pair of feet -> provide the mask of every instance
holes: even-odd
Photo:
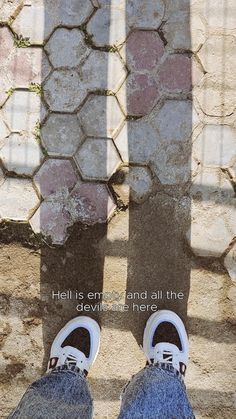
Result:
[[[187,365],[189,348],[187,335],[184,324],[177,314],[168,310],[161,310],[152,314],[148,320],[145,327],[143,337],[143,350],[149,364],[159,365],[163,364],[171,366],[180,373],[184,375]],[[90,368],[95,361],[99,351],[100,343],[100,328],[97,322],[91,318],[86,316],[79,316],[68,322],[59,332],[54,340],[51,348],[50,357],[48,365],[48,372],[55,368],[65,365],[69,366],[74,365],[82,372],[87,375]],[[175,329],[175,334],[177,333],[179,345],[170,343],[170,339],[162,340],[155,342],[155,340],[158,335],[158,330],[162,325],[170,326]],[[78,330],[86,331],[89,335],[89,350],[81,349],[86,338],[85,334],[79,334],[77,342],[71,346],[67,344],[68,338]]]

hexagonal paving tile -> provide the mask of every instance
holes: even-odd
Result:
[[[33,131],[37,122],[44,119],[46,114],[46,110],[44,105],[41,100],[40,96],[32,92],[26,91],[14,91],[5,104],[3,110],[3,114],[6,121],[9,127],[13,131]]]
[[[191,25],[190,29],[190,19],[189,12],[185,10],[178,10],[171,14],[170,16],[165,24],[164,23],[163,30],[164,36],[168,43],[168,46],[174,50],[197,51],[204,42],[206,38],[206,27],[200,16],[196,13],[192,12]],[[189,10],[189,5],[187,7]]]
[[[155,153],[152,155],[151,160],[153,170],[159,179],[164,184],[172,185],[175,184],[182,184],[188,181],[191,176],[191,135],[194,128],[198,121],[198,119],[192,107],[192,102],[188,100],[166,100],[161,109],[156,107],[148,119],[159,134],[159,141]]]
[[[97,10],[96,12],[90,20],[87,26],[87,31],[92,37],[92,42],[98,47],[110,45],[120,45],[125,41],[126,37],[126,29],[125,24],[126,8],[121,6],[117,7],[103,7]]]
[[[0,207],[0,219],[14,220],[19,221],[27,221],[32,212],[39,203],[39,199],[34,189],[31,181],[26,179],[7,178],[4,182],[0,187],[0,194],[1,198]]]
[[[84,131],[88,136],[101,137],[105,137],[114,138],[117,131],[121,124],[125,119],[116,99],[114,96],[110,96],[90,95],[85,104],[82,108],[78,115],[81,125]]]
[[[42,44],[50,35],[55,27],[60,26],[68,26],[73,27],[81,25],[86,21],[93,11],[92,3],[88,0],[61,0],[57,2],[52,2],[49,0],[38,0],[36,1],[29,1],[23,8],[13,23],[12,27],[17,34],[30,38],[31,44]],[[35,21],[37,15],[37,25]]]
[[[115,93],[120,87],[126,78],[127,72],[125,68],[118,55],[115,53],[93,50],[89,56],[80,70],[82,82],[84,87],[90,91],[101,90],[110,90]]]
[[[230,76],[234,70],[236,63],[236,37],[229,35],[225,36],[221,35],[211,35],[206,41],[198,53],[198,55],[206,72],[219,73],[220,77],[224,79],[225,77],[225,73],[228,72]],[[222,50],[223,52],[223,61],[222,58]]]
[[[196,158],[200,162],[205,166],[218,167],[229,167],[231,164],[231,160],[235,158],[236,152],[236,130],[229,126],[225,125],[206,125],[193,144],[193,153]]]
[[[44,88],[44,95],[46,100],[52,111],[71,112],[75,111],[82,102],[86,98],[87,92],[85,88],[76,71],[72,70],[55,70],[50,76],[46,82]]]
[[[157,32],[151,31],[146,31],[136,30],[131,33],[124,47],[122,48],[121,53],[122,56],[126,57],[126,62],[130,70],[137,71],[147,70],[151,70],[156,69],[164,53],[164,46],[163,42],[159,36]]]
[[[84,135],[81,129],[78,119],[76,115],[66,114],[58,114],[52,113],[46,122],[41,129],[41,136],[42,142],[47,151],[49,155],[68,156],[73,156],[73,155],[82,143],[84,139]]]
[[[235,197],[234,189],[228,177],[218,168],[213,168],[203,167],[200,171],[196,176],[193,181],[190,192],[192,197],[196,200],[201,201],[212,203],[213,202],[219,202],[226,201],[227,206],[227,200]]]
[[[68,202],[68,208],[70,212],[71,216],[74,221],[79,221],[83,223],[88,224],[103,223],[107,221],[115,210],[116,206],[112,198],[106,185],[105,184],[101,184],[83,183],[79,182],[75,187],[71,194],[70,199]]]
[[[1,0],[0,3],[1,14],[0,15],[0,22],[7,22],[10,17],[15,15],[20,8],[23,3],[23,0],[17,0],[11,1],[5,0]]]
[[[203,204],[199,204],[193,203],[191,209],[192,220],[191,227],[187,233],[187,239],[193,251],[197,256],[210,257],[220,257],[227,248],[234,237],[236,233],[235,201],[234,198],[228,206],[216,204],[207,207]]]
[[[223,82],[216,75],[210,74],[205,74],[203,78],[197,87],[193,91],[193,95],[198,101],[202,110],[205,114],[209,116],[222,117],[230,115],[233,113],[236,106],[236,98],[235,93],[236,83],[233,78],[225,78]]]
[[[163,105],[159,111],[158,107],[155,108],[150,116],[150,122],[159,132],[161,138],[163,142],[171,143],[177,141],[183,141],[189,139],[194,128],[199,121],[196,113],[190,100],[170,100],[165,101],[164,105]]]
[[[202,7],[200,9],[203,16],[207,21],[209,26],[213,28],[221,28],[225,31],[227,29],[236,29],[236,5],[234,0],[226,0],[223,2],[220,0],[209,0],[206,2],[200,3]]]
[[[191,59],[187,55],[183,54],[171,54],[167,58],[161,66],[159,72],[159,81],[164,90],[170,91],[171,93],[178,92],[190,92],[192,85],[192,66]]]
[[[14,172],[20,175],[32,175],[36,169],[40,164],[43,157],[40,147],[35,138],[31,136],[24,135],[20,135],[16,133],[12,133],[8,138],[3,146],[0,151],[0,157],[6,169],[10,172]]]
[[[28,87],[30,83],[34,83],[41,84],[45,79],[48,75],[51,70],[51,66],[50,65],[47,57],[42,48],[37,48],[29,47],[27,48],[16,48],[7,65],[6,68],[8,72],[8,76],[11,81],[11,87],[16,88],[24,87]]]
[[[118,99],[123,109],[128,115],[133,116],[143,116],[148,114],[152,109],[159,99],[160,95],[159,89],[156,82],[151,74],[131,73],[128,78],[126,84],[123,85],[117,94]]]
[[[34,232],[39,234],[40,233],[47,237],[51,240],[52,244],[63,245],[66,240],[68,236],[67,229],[72,223],[71,217],[68,211],[63,203],[56,201],[44,201],[30,220],[30,224]]]
[[[112,140],[108,139],[94,138],[96,139],[87,138],[86,140],[76,154],[75,159],[78,165],[84,179],[99,180],[108,180],[115,171],[121,162],[117,151]]]
[[[127,18],[129,26],[133,28],[150,29],[157,29],[160,25],[164,16],[164,9],[165,11],[164,1],[160,0],[157,2],[153,1],[149,1],[145,2],[142,0],[129,0],[127,3]]]
[[[123,203],[127,204],[129,199],[133,201],[138,204],[143,203],[150,195],[152,191],[152,178],[149,169],[144,167],[132,166],[125,171],[123,169],[121,170],[124,174],[124,178],[122,184],[112,184],[113,188],[118,195],[122,198],[128,193],[129,194],[128,198],[123,198],[125,202]]]
[[[46,45],[45,48],[49,55],[52,64],[54,68],[67,67],[75,67],[80,65],[85,59],[88,55],[90,51],[86,45],[84,41],[84,37],[82,32],[75,28],[71,30],[64,28],[58,28],[53,34]]]
[[[148,123],[141,120],[136,121],[132,121],[126,122],[122,129],[115,140],[115,144],[118,149],[123,161],[127,163],[142,164],[147,164],[151,161],[151,157],[155,152],[159,141],[159,137],[157,131]]]
[[[4,27],[0,28],[0,58],[1,62],[0,69],[1,87],[0,92],[0,105],[4,103],[7,98],[7,92],[10,88],[12,83],[8,73],[6,70],[6,67],[8,63],[8,60],[12,55],[14,51],[14,42],[13,37],[10,31],[7,27]]]
[[[37,173],[34,178],[35,183],[43,198],[47,198],[51,197],[54,199],[56,194],[59,200],[61,195],[63,199],[64,195],[66,197],[75,185],[78,179],[78,176],[69,160],[55,159],[47,159]]]
[[[227,270],[230,277],[235,283],[236,279],[236,243],[235,243],[226,256],[224,260],[224,265]]]

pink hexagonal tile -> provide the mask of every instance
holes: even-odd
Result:
[[[47,159],[41,167],[35,176],[34,180],[43,198],[47,198],[55,194],[59,195],[63,193],[65,194],[69,193],[75,185],[78,179],[78,176],[69,160],[55,159]]]
[[[7,27],[4,27],[0,28],[0,54],[1,66],[9,57],[14,48],[14,42],[13,37],[10,31]]]
[[[187,55],[181,54],[174,54],[167,57],[167,58],[161,66],[159,73],[159,79],[160,83],[164,89],[173,92],[173,91],[182,92],[188,92],[191,90],[192,82],[192,68],[191,59]]]
[[[68,228],[72,223],[70,214],[69,213],[61,202],[53,201],[44,201],[30,220],[30,224],[34,232],[39,234],[40,233],[45,236],[50,238],[53,244],[63,245],[66,240],[68,236],[67,231]]]
[[[126,86],[122,86],[117,95],[120,103],[123,109],[128,115],[137,116],[143,116],[149,114],[154,106],[160,98],[160,94],[159,89],[156,82],[151,74],[134,73],[129,76],[127,80]]]
[[[116,206],[112,198],[106,185],[104,184],[83,183],[79,182],[75,187],[70,196],[70,199],[68,204],[68,208],[74,221],[78,221],[86,224],[105,223],[115,210]]]
[[[130,69],[135,71],[146,70],[151,70],[155,68],[158,64],[164,53],[164,45],[157,32],[151,31],[140,31],[142,30],[132,32],[128,39],[126,44],[123,48],[121,52],[123,54],[125,50],[127,64]]]

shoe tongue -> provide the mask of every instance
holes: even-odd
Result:
[[[85,354],[77,349],[77,348],[69,346],[66,346],[62,348],[62,358],[63,356],[62,362],[64,363],[68,363],[72,365],[76,365],[78,367],[82,369],[85,367],[86,363],[86,358]]]
[[[179,365],[179,356],[180,352],[179,348],[175,345],[170,343],[165,342],[161,342],[161,343],[156,344],[154,348],[154,363],[165,363],[171,365],[176,369],[179,370],[180,366]]]

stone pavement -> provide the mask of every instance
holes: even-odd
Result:
[[[116,266],[115,258],[127,253],[120,248],[128,241],[136,244],[136,253],[145,254],[137,238],[155,249],[157,236],[165,249],[165,237],[173,258],[177,261],[177,252],[171,243],[175,239],[183,243],[185,254],[203,262],[224,265],[229,276],[216,278],[215,303],[219,298],[220,283],[226,283],[229,302],[225,314],[227,319],[235,291],[236,269],[236,113],[236,79],[234,72],[236,61],[236,5],[234,0],[98,0],[17,0],[13,1],[1,0],[0,5],[0,107],[0,220],[4,226],[12,223],[28,225],[39,238],[53,248],[70,246],[70,235],[76,225],[86,232],[87,227],[102,229],[109,243],[117,243],[117,248],[111,250],[113,259],[108,264],[108,279],[106,280],[106,256],[103,268],[103,289],[124,288],[122,284],[127,266]],[[104,332],[108,340],[118,332],[109,326]],[[208,293],[207,271],[203,275],[203,292]],[[191,379],[198,373],[198,386],[202,381],[202,374],[192,368]],[[191,310],[196,317],[201,317],[201,309],[194,306]],[[221,322],[221,316],[217,311],[210,321]],[[120,278],[114,286],[112,282],[112,272]],[[130,345],[130,331],[122,334]],[[141,264],[132,255],[130,265]],[[231,406],[228,396],[229,382],[225,389],[227,402]],[[227,408],[219,417],[230,417]],[[205,343],[194,342],[196,347],[203,348]],[[165,230],[160,237],[156,225]],[[123,381],[133,371],[126,370]],[[209,389],[209,383],[206,379],[204,388]],[[164,258],[160,247],[158,256]],[[158,208],[170,216],[162,215]]]

